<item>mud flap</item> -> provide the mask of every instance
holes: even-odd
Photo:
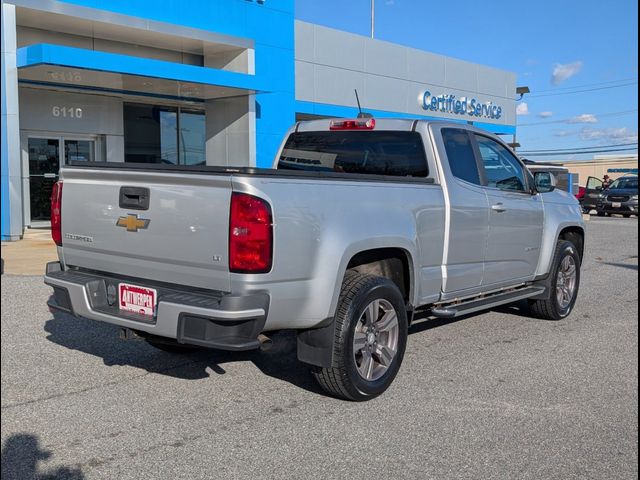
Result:
[[[297,354],[298,360],[304,363],[320,367],[328,368],[332,367],[334,342],[335,336],[334,319],[330,318],[321,323],[325,326],[299,332],[297,336]]]

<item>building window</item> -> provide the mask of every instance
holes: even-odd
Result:
[[[125,162],[142,163],[152,163],[174,165],[205,165],[205,116],[204,112],[171,107],[124,103],[124,128]]]
[[[204,112],[193,111],[189,111],[181,109],[179,113],[179,156],[181,164],[190,165],[205,165],[205,117]]]
[[[65,161],[67,163],[73,161],[94,161],[95,157],[95,140],[76,140],[64,139]]]

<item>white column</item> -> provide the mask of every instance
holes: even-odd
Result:
[[[218,166],[256,166],[255,112],[255,101],[253,96],[240,96],[236,97],[211,100],[206,100],[206,164]]]
[[[20,141],[17,62],[16,21],[15,6],[2,2],[1,7],[1,101],[2,105],[1,120],[1,177],[2,211],[1,232],[2,240],[19,240],[23,233],[23,220]]]

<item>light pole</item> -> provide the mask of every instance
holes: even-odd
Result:
[[[371,8],[370,19],[371,23],[370,27],[371,37],[373,40],[374,36],[374,32],[375,12],[375,0],[371,0]]]
[[[530,90],[528,86],[521,86],[516,88],[516,94],[519,95],[519,96],[516,101],[521,101],[525,94],[531,93],[530,92]],[[514,153],[519,146],[520,148],[520,144],[516,141],[516,132],[514,129],[514,132],[512,142],[510,145],[511,147],[514,151]]]
[[[521,100],[525,94],[531,93],[530,92],[530,90],[528,86],[521,86],[516,88],[516,94],[520,95],[520,97],[516,100]]]

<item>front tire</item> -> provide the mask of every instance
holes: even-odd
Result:
[[[573,243],[563,240],[559,240],[556,246],[552,268],[550,273],[551,277],[550,288],[551,290],[549,299],[543,300],[531,300],[529,303],[531,311],[536,317],[549,320],[560,320],[568,316],[574,307],[579,289],[580,281],[580,270],[581,260],[577,249]]]
[[[603,217],[607,216],[607,213],[603,211],[597,211],[597,216],[599,217]]]
[[[398,288],[390,279],[348,271],[345,276],[334,321],[335,332],[333,350],[333,362],[330,368],[316,367],[313,371],[314,376],[322,388],[332,396],[353,401],[363,401],[371,399],[381,394],[390,386],[398,372],[403,359],[407,341],[408,322],[404,299]]]

